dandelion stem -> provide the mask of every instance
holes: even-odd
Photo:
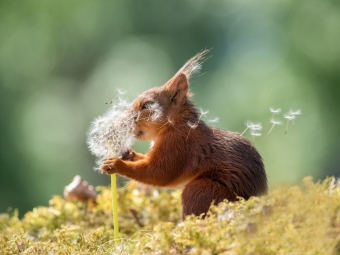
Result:
[[[288,130],[289,121],[291,120],[287,119],[286,130],[285,129],[285,134],[287,134]]]
[[[268,133],[266,134],[269,135],[273,129],[275,125],[276,124],[270,124],[272,125]]]
[[[112,174],[111,177],[111,183],[112,201],[112,208],[113,218],[114,234],[114,238],[116,243],[118,242],[119,236],[118,216],[118,204],[117,195],[116,174]]]
[[[243,136],[245,133],[249,128],[248,126],[240,135],[241,136]]]
[[[272,120],[274,117],[275,113],[273,111],[271,118]],[[269,126],[272,125],[271,121],[270,123],[269,121]]]

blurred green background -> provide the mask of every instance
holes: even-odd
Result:
[[[204,0],[144,1],[99,1],[85,0],[63,1],[0,1],[0,122],[1,145],[0,160],[0,213],[12,208],[18,208],[21,214],[35,206],[47,204],[50,197],[55,194],[62,194],[64,188],[77,173],[94,185],[108,185],[110,177],[92,171],[95,159],[89,152],[86,145],[86,133],[92,120],[110,107],[104,103],[117,96],[117,87],[127,91],[126,98],[131,100],[146,89],[163,84],[191,57],[203,49],[212,48],[211,57],[203,66],[202,75],[193,79],[191,86],[197,106],[210,111],[205,120],[212,119],[218,116],[221,121],[214,126],[238,132],[244,131],[246,120],[262,122],[264,128],[263,135],[255,140],[255,145],[263,156],[271,189],[277,185],[298,183],[305,175],[312,175],[315,180],[340,173],[339,135],[340,87],[340,2],[328,0],[246,1],[229,0],[211,1]],[[272,134],[268,137],[270,114],[269,107],[282,108],[284,113],[291,109],[301,109],[303,114],[296,119],[294,127],[284,134],[285,125],[275,127]],[[135,148],[145,152],[146,144],[137,144]]]

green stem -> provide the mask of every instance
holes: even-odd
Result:
[[[286,130],[285,129],[285,134],[287,134],[289,122],[289,119],[287,119]]]
[[[248,126],[240,135],[241,136],[243,136],[245,133],[249,128]]]
[[[112,200],[112,209],[113,217],[114,233],[114,237],[116,244],[118,241],[119,235],[118,216],[118,207],[117,194],[116,175],[117,174],[112,174],[111,177],[111,182]]]
[[[269,135],[273,129],[275,125],[273,123],[268,133],[266,134]]]

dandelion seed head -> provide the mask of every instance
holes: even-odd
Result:
[[[269,108],[270,110],[270,112],[274,113],[272,114],[277,114],[281,112],[281,108],[275,109],[271,107]]]
[[[133,132],[136,126],[134,118],[135,119],[137,113],[128,109],[129,103],[122,99],[121,99],[113,105],[104,115],[98,117],[93,121],[87,134],[87,141],[88,147],[92,154],[94,154],[98,159],[96,164],[98,169],[104,159],[114,156],[118,157],[131,146],[134,141]]]

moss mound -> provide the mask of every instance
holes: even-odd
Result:
[[[121,239],[116,243],[113,238],[110,189],[102,187],[96,203],[71,203],[55,195],[50,201],[49,207],[38,207],[27,213],[20,220],[16,211],[0,215],[0,254],[104,254],[244,254],[340,254],[340,187],[335,179],[328,179],[323,182],[313,183],[310,177],[306,177],[301,186],[285,187],[275,189],[265,196],[235,203],[223,202],[216,207],[212,207],[206,219],[192,217],[181,221],[180,191],[167,191],[149,188],[140,188],[136,183],[131,182],[119,191],[119,216]]]

